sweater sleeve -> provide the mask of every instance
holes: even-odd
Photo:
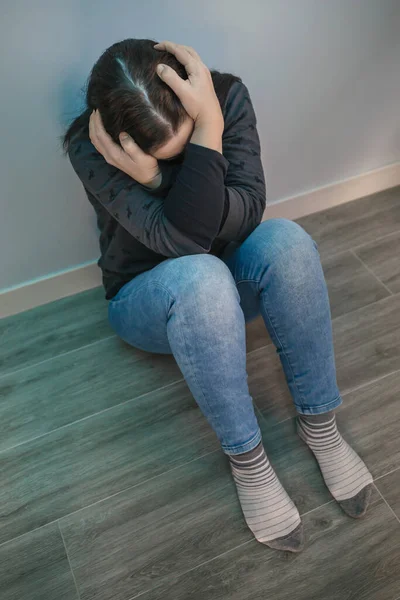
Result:
[[[229,166],[225,180],[225,208],[218,237],[228,242],[234,241],[242,243],[258,225],[262,219],[266,204],[266,187],[264,174],[260,156],[261,152],[259,136],[257,130],[257,120],[247,87],[241,82],[236,82],[232,85],[227,98],[225,112],[225,126],[222,140],[223,144],[223,154],[229,162]]]
[[[84,186],[121,226],[147,247],[155,252],[168,257],[176,257],[189,254],[208,253],[221,226],[224,207],[224,181],[228,167],[228,162],[219,152],[190,142],[186,147],[183,161],[176,173],[176,179],[164,199],[158,193],[164,189],[165,182],[154,192],[144,187],[122,171],[108,164],[104,158],[95,148],[89,139],[84,138],[71,143],[69,158],[74,169]]]

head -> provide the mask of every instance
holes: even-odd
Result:
[[[93,67],[89,76],[86,92],[86,103],[88,108],[72,122],[67,131],[62,137],[64,152],[68,151],[70,141],[77,130],[87,128],[91,112],[95,108],[99,108],[105,129],[116,143],[120,145],[119,133],[124,130],[131,135],[142,150],[160,160],[170,160],[181,155],[192,134],[194,123],[185,110],[178,96],[159,77],[156,72],[157,65],[161,63],[172,66],[183,79],[187,79],[187,74],[183,65],[170,53],[156,50],[152,47],[158,42],[153,40],[128,38],[112,45],[102,54]],[[230,86],[239,77],[212,71],[215,90],[222,106]]]

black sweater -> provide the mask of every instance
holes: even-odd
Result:
[[[225,125],[222,140],[223,156],[217,151],[189,142],[179,160],[158,162],[163,182],[154,191],[140,184],[122,171],[108,164],[91,142],[87,133],[79,133],[72,139],[69,149],[69,159],[84,187],[86,193],[97,214],[97,221],[100,232],[101,257],[97,263],[102,270],[106,299],[111,299],[123,285],[139,274],[152,268],[167,258],[193,254],[208,253],[219,256],[229,243],[241,244],[261,221],[266,204],[265,181],[260,155],[260,143],[256,125],[256,118],[247,87],[241,82],[234,82],[229,91],[223,110]]]

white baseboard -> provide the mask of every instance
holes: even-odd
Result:
[[[297,219],[310,214],[331,208],[350,201],[354,200],[400,185],[400,161],[393,164],[338,182],[321,187],[305,193],[281,200],[277,202],[267,205],[263,220],[271,218],[280,218]]]
[[[0,318],[13,315],[44,304],[84,291],[88,290],[101,285],[101,271],[96,262],[94,262],[80,267],[65,271],[55,275],[44,277],[10,289],[0,293]]]
[[[277,217],[295,219],[382,191],[400,184],[400,162],[381,168],[286,199],[267,205],[263,220]],[[0,292],[0,318],[12,315],[101,285],[101,271],[95,262],[57,274],[49,276]]]

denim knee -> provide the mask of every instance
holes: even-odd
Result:
[[[307,233],[303,227],[294,221],[284,218],[274,218],[263,221],[255,231],[259,230],[262,235],[267,237],[272,243],[282,249],[287,249],[296,246],[303,245],[306,247],[312,243],[317,250],[318,246],[311,236]]]
[[[196,303],[197,309],[203,305],[210,306],[217,300],[220,304],[222,301],[229,302],[229,299],[239,299],[239,294],[232,273],[224,262],[214,255],[206,254],[198,254],[194,255],[188,255],[175,259],[174,274],[175,281],[173,287],[169,282],[164,285],[170,289],[171,295],[175,297],[178,301],[191,303],[195,295]]]
[[[314,259],[318,250],[318,246],[311,236],[297,223],[288,219],[282,218],[274,218],[262,222],[254,231],[248,239],[251,245],[254,246],[254,253],[268,264],[272,265],[277,263],[284,264],[289,262],[293,264],[301,259],[307,263],[310,259]]]

